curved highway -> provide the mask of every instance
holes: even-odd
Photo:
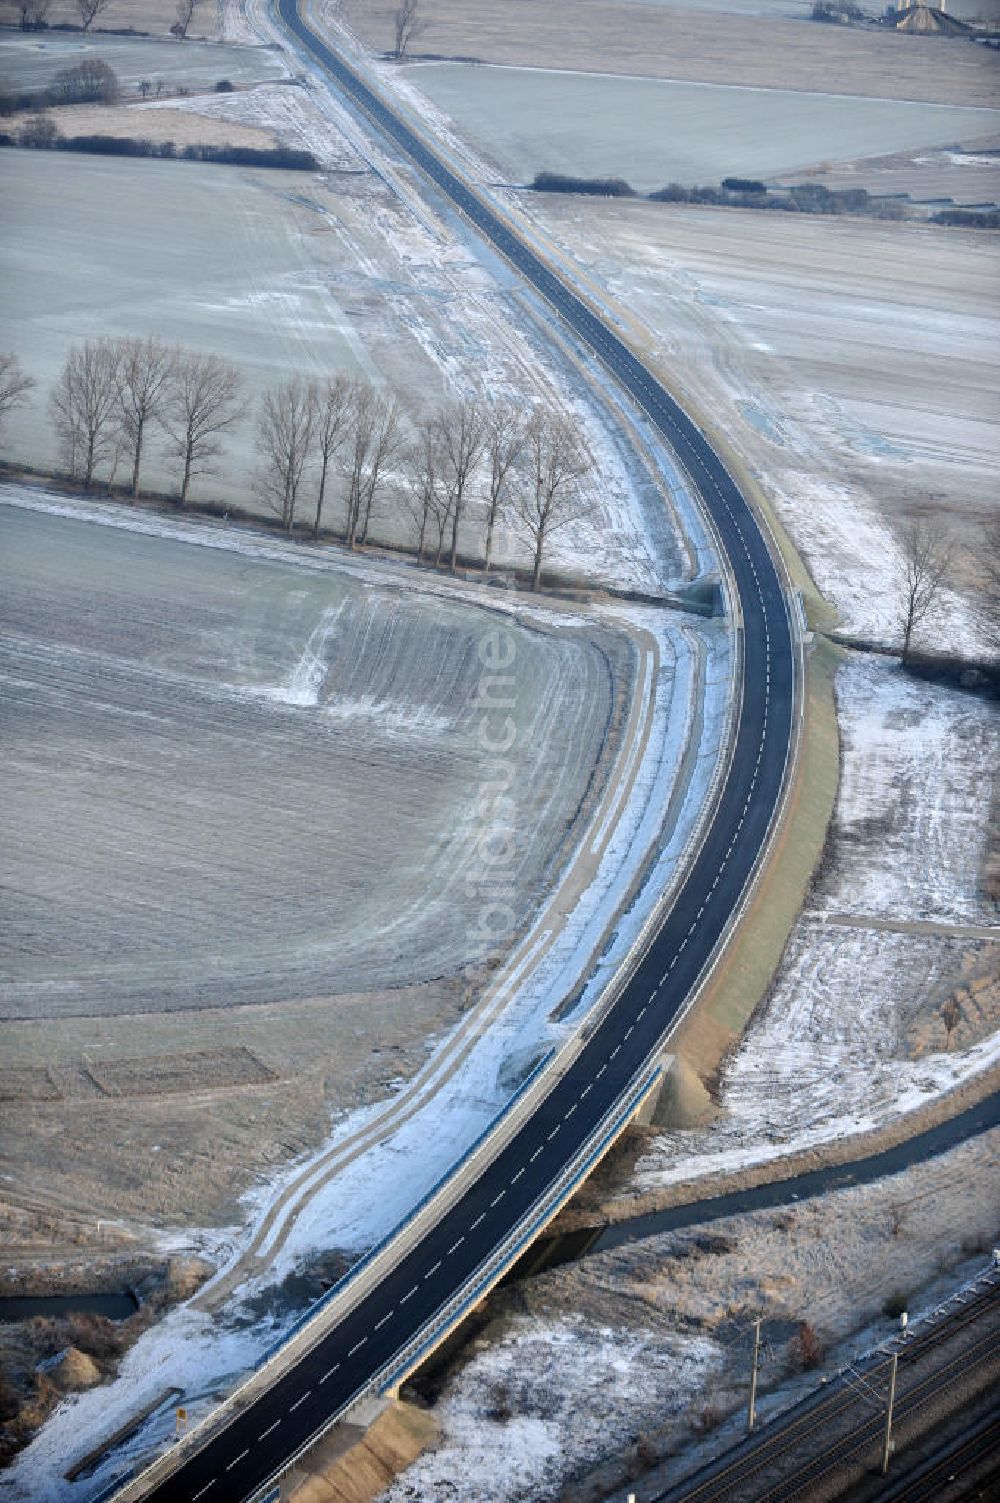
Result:
[[[623,343],[387,106],[299,16],[297,0],[276,0],[279,17],[335,85],[417,164],[556,311],[655,424],[686,469],[714,523],[739,595],[743,633],[741,706],[731,764],[709,827],[684,885],[623,989],[578,1055],[524,1125],[437,1223],[337,1325],[261,1395],[233,1408],[233,1418],[168,1474],[137,1479],[126,1488],[128,1498],[155,1498],[160,1503],[231,1503],[255,1496],[326,1426],[383,1375],[460,1290],[473,1287],[496,1248],[531,1220],[587,1145],[596,1140],[663,1045],[739,906],[766,843],[778,807],[794,733],[797,650],[781,576],[750,505],[702,433]]]

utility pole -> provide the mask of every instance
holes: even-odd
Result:
[[[755,1421],[757,1378],[759,1363],[760,1337],[762,1321],[759,1316],[754,1322],[754,1345],[751,1369],[750,1390],[747,1425],[747,1432],[753,1431]]]
[[[894,1352],[891,1359],[885,1433],[881,1469],[882,1475],[886,1474],[888,1470],[891,1447],[891,1433],[898,1360],[898,1354]]]

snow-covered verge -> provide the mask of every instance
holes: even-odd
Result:
[[[939,1009],[963,981],[1000,975],[1000,927],[995,907],[980,890],[994,771],[1000,763],[1000,725],[994,705],[968,694],[915,682],[889,660],[852,655],[838,673],[837,699],[844,748],[841,787],[823,869],[791,937],[770,993],[724,1071],[720,1089],[721,1117],[708,1131],[674,1132],[656,1139],[638,1163],[632,1189],[642,1194],[701,1175],[736,1170],[881,1125],[973,1077],[1000,1060],[1000,1017],[984,1016],[972,1047],[950,1049]]]
[[[613,1438],[621,1442],[636,1435],[653,1416],[661,1427],[687,1412],[721,1366],[720,1348],[709,1336],[605,1324],[571,1314],[544,1321],[533,1315],[512,1318],[498,1340],[484,1343],[435,1407],[435,1416],[445,1432],[443,1445],[408,1469],[383,1496],[385,1503],[454,1499],[466,1503],[507,1503],[554,1498],[567,1476],[600,1460]]]

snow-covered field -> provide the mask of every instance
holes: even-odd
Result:
[[[606,1324],[571,1315],[542,1321],[534,1314],[509,1319],[504,1334],[479,1349],[434,1409],[444,1432],[443,1445],[408,1469],[382,1496],[384,1503],[412,1503],[416,1500],[452,1500],[456,1503],[508,1503],[555,1498],[569,1474],[602,1458],[613,1438],[625,1445],[652,1416],[664,1427],[688,1412],[694,1397],[708,1388],[721,1365],[719,1346],[708,1336]]]
[[[1000,260],[991,238],[927,226],[801,219],[720,210],[531,197],[519,200],[524,210],[641,322],[652,358],[722,431],[774,504],[824,596],[837,608],[844,628],[890,644],[895,641],[902,566],[898,527],[903,519],[927,515],[953,531],[958,541],[954,591],[947,593],[942,614],[923,629],[924,643],[981,651],[972,593],[982,523],[996,514],[995,470],[1000,402],[1000,320],[997,316]]]
[[[993,706],[971,695],[915,683],[888,660],[852,656],[838,673],[837,696],[843,743],[843,773],[828,859],[792,934],[774,985],[722,1075],[719,1119],[709,1130],[671,1133],[656,1139],[638,1163],[632,1187],[638,1194],[702,1175],[737,1169],[891,1121],[1000,1060],[1000,1032],[991,1031],[971,1048],[950,1050],[937,1012],[961,979],[1000,973],[1000,922],[980,887],[993,773],[1000,761],[1000,724]],[[993,940],[950,932],[957,926],[993,928]],[[931,1045],[914,1057],[913,1029]],[[908,930],[914,921],[931,929]]]
[[[463,63],[415,63],[405,68],[406,79],[449,116],[456,128],[512,182],[530,182],[537,172],[548,170],[582,176],[623,178],[642,192],[670,183],[713,184],[730,174],[757,178],[801,172],[816,162],[900,150],[916,142],[929,147],[986,136],[1000,129],[1000,111],[887,100],[723,85],[559,72],[535,68],[485,68]]]
[[[284,76],[285,69],[279,57],[268,48],[223,45],[192,40],[181,46],[169,38],[47,33],[8,33],[0,37],[0,82],[9,92],[49,88],[55,73],[86,61],[103,61],[113,68],[123,88],[132,92],[142,80],[162,84],[168,91],[210,89],[221,79],[241,86]]]
[[[253,171],[198,164],[7,152],[3,165],[10,194],[21,206],[0,240],[0,263],[8,288],[5,346],[19,353],[41,387],[27,407],[12,414],[5,430],[5,453],[44,467],[57,459],[44,396],[73,342],[102,335],[152,335],[219,354],[233,363],[243,376],[247,422],[233,430],[218,472],[200,481],[196,494],[255,509],[253,415],[262,390],[291,375],[359,374],[398,393],[409,418],[472,391],[561,411],[577,424],[592,461],[588,515],[552,536],[552,565],[613,583],[653,590],[685,569],[663,517],[663,491],[638,452],[615,433],[600,394],[551,342],[537,312],[522,303],[510,273],[480,248],[456,218],[425,206],[413,182],[334,104],[289,87],[266,86],[246,94],[169,101],[225,119],[274,127],[289,144],[312,148],[331,175]],[[404,475],[397,465],[372,532],[389,541],[411,536]],[[153,431],[144,482],[168,490],[178,483],[159,432]],[[480,550],[482,484],[479,476],[459,544],[472,555]],[[501,538],[500,561],[527,557],[526,541],[509,528]],[[73,257],[64,257],[67,221],[73,224]],[[335,494],[329,515],[336,526],[339,497]],[[138,198],[147,206],[142,217],[132,211]]]

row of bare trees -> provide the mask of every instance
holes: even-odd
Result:
[[[52,0],[18,0],[19,25],[24,30],[41,30],[47,26]],[[181,40],[186,38],[198,0],[177,0],[177,20],[170,28],[172,34]],[[75,0],[83,30],[87,32],[93,23],[107,8],[111,0]]]
[[[578,431],[566,419],[539,408],[526,411],[504,401],[461,400],[411,419],[392,395],[342,374],[318,382],[295,378],[267,391],[260,406],[256,437],[260,463],[254,487],[288,532],[306,523],[317,537],[334,497],[341,508],[336,529],[350,547],[364,546],[390,478],[397,507],[410,521],[418,559],[457,569],[461,529],[470,530],[469,510],[476,505],[483,573],[490,572],[499,529],[516,530],[532,547],[532,587],[538,589],[547,544],[554,532],[587,512],[586,452]],[[157,431],[178,467],[178,500],[187,503],[193,479],[209,472],[222,451],[222,438],[245,414],[240,376],[220,358],[147,338],[94,339],[72,349],[50,395],[50,410],[68,470],[89,490],[102,471],[113,479],[124,459],[132,495],[139,494],[142,464],[151,433]],[[953,575],[954,546],[942,527],[921,519],[901,529],[903,562],[896,625],[904,659],[937,614]],[[995,654],[1000,656],[1000,525],[1000,519],[985,526],[978,560],[981,627]],[[0,427],[37,385],[14,355],[0,353]]]
[[[215,356],[168,345],[154,338],[93,339],[72,348],[50,395],[50,410],[68,472],[89,490],[103,467],[115,474],[123,456],[128,457],[131,495],[138,496],[143,456],[152,430],[160,429],[179,468],[179,501],[185,505],[194,476],[207,472],[221,451],[221,435],[241,417],[239,373]]]
[[[490,571],[500,529],[516,531],[532,545],[532,588],[539,588],[545,551],[553,533],[588,512],[587,453],[578,430],[565,418],[540,408],[523,410],[506,401],[458,400],[412,419],[393,395],[366,382],[339,374],[323,380],[290,379],[264,393],[255,431],[259,462],[253,488],[288,533],[305,524],[318,536],[334,499],[339,507],[336,529],[350,548],[364,546],[391,479],[396,514],[410,522],[418,560],[458,568],[460,534],[472,528],[468,513],[475,507],[480,517],[482,572]],[[101,476],[113,480],[124,463],[130,495],[138,497],[147,449],[155,432],[178,465],[178,502],[186,504],[194,477],[209,472],[222,450],[222,439],[246,411],[239,374],[216,356],[172,346],[154,338],[96,339],[72,347],[48,400],[65,468],[88,491]],[[0,355],[0,422],[26,400],[35,383],[14,356]]]
[[[319,383],[293,379],[265,393],[259,417],[256,443],[262,461],[255,488],[289,533],[308,504],[314,537],[319,533],[334,478],[340,478],[340,533],[350,548],[365,544],[387,476],[403,474],[405,507],[413,522],[418,559],[457,570],[460,532],[474,500],[482,504],[482,571],[489,572],[499,527],[508,525],[529,539],[532,549],[532,588],[538,589],[546,546],[553,533],[587,511],[589,503],[581,483],[587,467],[586,452],[576,429],[567,421],[539,409],[524,415],[507,402],[457,401],[408,423],[396,399],[363,382],[340,375]]]

